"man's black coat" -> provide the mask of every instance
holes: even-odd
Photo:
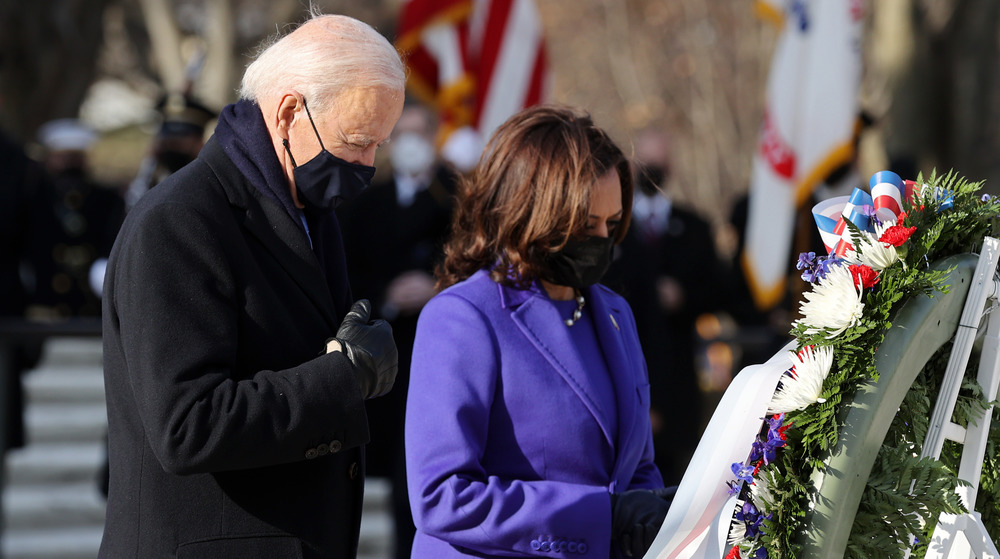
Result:
[[[128,216],[111,254],[105,285],[104,328],[105,377],[109,423],[110,488],[101,558],[240,558],[354,557],[357,549],[364,479],[363,446],[369,438],[364,402],[349,361],[340,352],[322,355],[326,339],[334,335],[351,302],[339,234],[327,235],[313,227],[313,239],[335,239],[323,254],[324,266],[311,249],[303,228],[276,202],[248,183],[214,139],[196,160],[144,196]]]

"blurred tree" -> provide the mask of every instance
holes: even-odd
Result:
[[[1000,3],[993,0],[892,0],[874,5],[872,44],[868,50],[873,59],[872,76],[879,76],[888,98],[884,133],[889,161],[906,175],[920,171],[955,169],[972,180],[987,180],[985,189],[994,194],[1000,192],[1000,164],[997,157],[1000,125],[1000,75],[1000,42]]]
[[[679,200],[694,205],[718,227],[724,224],[732,200],[747,188],[751,159],[759,128],[764,89],[777,30],[754,16],[752,0],[709,2],[702,0],[538,0],[555,77],[554,100],[588,108],[598,123],[610,129],[618,141],[630,152],[634,132],[645,127],[660,127],[674,137],[675,154],[670,188]]]
[[[717,229],[724,224],[730,205],[747,187],[751,158],[760,125],[762,99],[777,29],[753,16],[753,0],[537,0],[554,75],[553,100],[586,108],[628,148],[634,131],[653,125],[669,130],[676,142],[676,162],[672,174],[676,196],[709,216]],[[306,18],[308,0],[51,0],[44,2],[0,0],[0,55],[7,61],[0,92],[7,101],[0,115],[0,125],[24,141],[40,123],[59,116],[74,116],[95,77],[113,77],[151,100],[183,84],[185,64],[203,52],[205,62],[193,91],[216,108],[234,100],[242,71],[260,40]],[[969,177],[988,179],[987,190],[1000,191],[1000,160],[992,155],[1000,149],[1000,98],[998,94],[1000,3],[993,0],[882,0],[863,3],[870,12],[864,46],[866,65],[863,104],[878,119],[868,136],[883,141],[892,161],[924,171],[954,167]],[[402,0],[312,0],[323,12],[347,14],[365,20],[392,40]]]
[[[208,105],[218,108],[233,101],[241,74],[242,56],[278,25],[301,18],[304,12],[302,3],[297,0],[158,0],[133,0],[138,2],[151,49],[152,73],[165,91],[180,91],[189,90]]]
[[[0,81],[0,94],[5,101],[0,117],[0,126],[17,139],[24,141],[31,139],[39,124],[55,118],[77,116],[78,110],[96,73],[98,55],[103,39],[103,13],[111,0],[52,0],[45,2],[25,2],[21,0],[0,0],[0,55],[3,59],[3,72]]]

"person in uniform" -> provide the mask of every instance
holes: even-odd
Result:
[[[126,197],[127,204],[130,209],[143,194],[171,174],[194,160],[204,145],[206,128],[217,117],[217,113],[187,93],[172,93],[161,98],[156,107],[161,117],[161,122],[150,146],[148,155],[142,161],[139,172],[134,180],[130,183]]]
[[[39,292],[38,303],[56,317],[99,316],[101,312],[100,285],[90,280],[95,267],[103,268],[103,262],[109,254],[124,217],[124,199],[117,189],[93,181],[89,166],[89,150],[97,139],[97,133],[77,119],[68,118],[49,121],[39,129],[38,138],[44,152],[44,163],[49,179],[48,204],[55,216],[56,226],[45,233],[43,243],[51,248],[51,260],[39,274]]]

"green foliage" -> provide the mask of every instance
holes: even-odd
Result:
[[[823,457],[837,443],[845,411],[862,385],[878,381],[874,355],[899,308],[913,296],[947,292],[947,271],[931,271],[931,264],[953,254],[978,252],[984,236],[996,236],[1000,228],[1000,199],[980,197],[981,183],[971,183],[951,171],[943,176],[918,177],[916,183],[926,185],[912,205],[904,200],[906,216],[901,225],[917,229],[898,251],[901,260],[881,271],[878,284],[865,290],[863,318],[836,337],[825,331],[806,334],[807,326],[796,322],[791,331],[800,348],[809,345],[834,347],[834,363],[824,383],[820,402],[786,414],[787,440],[776,460],[762,469],[757,480],[768,488],[764,512],[771,514],[758,541],[741,543],[744,552],[763,544],[771,559],[800,558],[804,523],[814,491],[813,476],[824,468]],[[939,460],[918,458],[951,350],[950,342],[928,361],[902,403],[878,455],[859,506],[846,555],[855,558],[903,558],[914,536],[918,541],[909,557],[922,557],[940,514],[965,511],[954,488],[965,483],[957,479],[961,448],[947,444]],[[991,534],[1000,534],[1000,412],[995,408],[975,506]],[[952,420],[961,425],[979,422],[991,403],[978,388],[974,370],[968,372]],[[977,355],[969,363],[978,363]]]
[[[887,445],[882,448],[871,473],[853,525],[848,556],[860,557],[903,558],[914,535],[920,541],[927,541],[929,535],[941,512],[956,513],[966,512],[955,490],[960,483],[949,468],[940,461],[914,456],[913,451]]]

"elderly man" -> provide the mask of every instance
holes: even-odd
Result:
[[[317,15],[261,53],[244,74],[240,101],[223,109],[215,133],[197,158],[145,195],[128,215],[109,260],[104,299],[104,356],[109,428],[110,488],[101,558],[334,558],[356,556],[363,494],[364,446],[369,437],[363,400],[388,393],[396,375],[397,353],[388,324],[369,320],[367,301],[351,302],[338,225],[332,209],[338,202],[355,196],[371,179],[376,148],[388,138],[403,107],[405,70],[393,46],[372,28],[348,17]]]

